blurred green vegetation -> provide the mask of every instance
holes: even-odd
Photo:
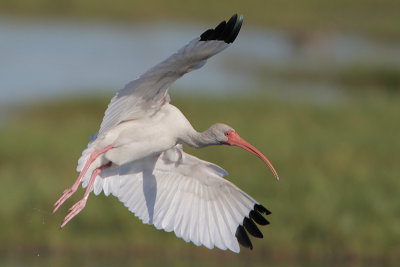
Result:
[[[1,183],[0,203],[0,265],[60,266],[83,265],[198,265],[219,266],[223,264],[264,266],[270,265],[318,265],[337,264],[400,265],[400,203],[398,199],[400,184],[400,95],[400,74],[397,66],[361,64],[334,70],[327,63],[325,68],[300,66],[255,66],[254,72],[265,78],[272,77],[293,82],[316,82],[337,84],[340,89],[348,89],[344,97],[327,105],[301,101],[287,101],[262,95],[243,99],[173,98],[173,104],[177,105],[198,130],[204,130],[217,121],[231,125],[246,139],[267,155],[277,169],[281,179],[278,183],[259,159],[237,148],[213,147],[197,150],[184,148],[188,152],[220,165],[230,173],[229,179],[272,211],[271,225],[263,228],[265,239],[253,240],[254,251],[243,249],[240,254],[194,246],[176,238],[174,234],[156,230],[153,226],[144,225],[135,217],[114,197],[90,197],[86,208],[61,231],[59,226],[69,207],[81,198],[84,192],[81,188],[55,215],[51,214],[52,206],[63,190],[70,186],[76,178],[76,163],[90,136],[97,131],[110,97],[94,99],[71,99],[34,105],[16,113],[0,126],[0,179]],[[220,21],[221,14],[227,18],[233,13],[244,14],[248,25],[293,33],[294,37],[313,31],[353,33],[372,36],[377,39],[400,40],[399,0],[317,1],[313,0],[291,1],[232,0],[228,1],[163,1],[159,0],[139,1],[74,0],[68,1],[36,0],[0,0],[0,15],[26,17],[50,17],[74,19],[107,19],[124,23],[179,21]]]
[[[400,203],[398,199],[400,184],[400,123],[400,96],[395,94],[384,94],[372,91],[348,94],[345,99],[333,105],[291,102],[260,96],[246,99],[173,98],[173,104],[178,106],[198,130],[204,130],[215,122],[224,122],[232,126],[246,139],[267,155],[282,178],[278,183],[259,159],[237,148],[213,147],[197,150],[184,148],[188,152],[215,163],[229,171],[229,179],[272,211],[269,217],[271,225],[263,227],[264,239],[253,241],[254,251],[243,249],[240,254],[194,246],[176,238],[174,234],[156,230],[153,226],[144,225],[125,208],[115,197],[91,196],[85,209],[61,231],[59,226],[69,207],[81,198],[84,192],[81,188],[55,215],[51,214],[52,206],[63,190],[70,186],[76,178],[76,163],[90,136],[97,131],[109,99],[73,99],[32,106],[18,113],[0,128],[0,179],[2,183],[0,198],[0,263],[7,265],[54,266],[87,265],[165,265],[220,266],[224,264],[250,266],[312,264],[361,264],[380,265],[400,263]]]
[[[349,90],[363,91],[370,90],[393,92],[400,90],[400,68],[386,64],[373,64],[369,65],[365,64],[353,64],[349,66],[325,66],[321,67],[321,65],[311,66],[260,66],[250,67],[255,74],[266,82],[272,79],[284,81],[289,81],[292,83],[305,83],[309,85],[313,83],[330,84],[334,84],[339,88]],[[249,68],[249,66],[244,67]]]
[[[138,1],[117,0],[113,1],[99,0],[75,0],[65,1],[43,0],[2,0],[0,4],[0,12],[6,15],[40,17],[44,16],[51,17],[65,17],[77,19],[93,18],[98,19],[109,19],[119,21],[156,21],[163,22],[171,19],[175,21],[200,20],[209,22],[213,19],[219,21],[223,12],[227,16],[237,12],[245,15],[247,24],[265,26],[271,29],[287,30],[293,32],[328,31],[354,32],[377,36],[389,39],[400,39],[400,21],[397,16],[400,9],[400,2],[396,0],[355,0],[351,1],[339,0],[335,1],[323,0],[318,1],[312,0],[291,1],[287,0],[272,0],[268,1],[258,0],[251,0],[247,1],[233,0],[211,1],[213,0],[189,1],[178,0],[170,1],[154,0]]]

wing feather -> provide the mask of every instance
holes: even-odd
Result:
[[[192,222],[192,218],[191,214],[193,210],[193,204],[194,198],[191,196],[192,195],[187,193],[186,196],[184,209],[183,213],[182,220],[181,237],[187,242],[190,242],[190,226]]]
[[[247,247],[252,247],[251,242],[247,240],[246,230],[258,237],[262,236],[254,226],[254,222],[260,224],[268,224],[262,215],[271,213],[243,191],[221,176],[227,172],[215,165],[199,159],[191,155],[184,153],[180,146],[177,146],[149,160],[152,164],[140,164],[130,163],[132,166],[123,166],[119,169],[129,169],[122,172],[117,170],[103,173],[96,178],[95,184],[98,186],[102,185],[104,193],[110,193],[118,197],[125,206],[146,224],[154,224],[157,229],[163,229],[168,232],[173,230],[177,237],[181,238],[198,246],[203,245],[209,248],[217,247],[221,249],[229,249],[235,252],[240,252],[239,243]],[[97,194],[98,189],[94,189]]]
[[[199,210],[200,198],[198,197],[199,191],[198,186],[196,186],[195,196],[194,194],[193,199],[192,205],[190,213],[190,218],[191,216],[189,227],[190,227],[188,235],[190,240],[196,245],[198,246],[202,243],[200,243],[198,230],[199,226],[198,216],[199,216],[198,212]]]
[[[120,201],[144,223],[149,224],[154,224],[157,229],[163,229],[168,232],[173,230],[177,237],[181,238],[198,246],[203,245],[209,248],[217,247],[221,249],[229,249],[235,252],[240,252],[239,243],[246,247],[253,248],[245,230],[257,237],[263,237],[254,223],[265,225],[270,224],[262,215],[271,213],[243,191],[222,177],[226,172],[216,165],[199,159],[191,155],[184,153],[180,146],[175,147],[139,164],[133,163],[119,167],[115,165],[109,170],[102,172],[96,179],[94,193],[98,194],[102,190],[107,194],[112,194],[118,197]]]
[[[110,192],[110,188],[111,189],[109,185],[110,185],[109,181],[111,180],[108,179],[102,179],[104,180],[103,185],[103,190],[105,195],[108,196],[109,196]]]
[[[103,188],[103,183],[104,179],[96,179],[93,186],[93,191],[95,195],[99,195],[102,192]]]
[[[156,228],[174,232],[179,237],[198,246],[203,245],[210,249],[214,247],[240,252],[239,243],[246,247],[253,248],[246,230],[253,236],[263,237],[255,223],[263,225],[269,224],[262,214],[268,215],[270,212],[248,195],[223,177],[227,175],[226,171],[214,164],[199,159],[183,152],[179,145],[158,155],[120,166],[114,164],[100,173],[94,183],[93,191],[96,195],[103,191],[106,195],[113,194],[144,223],[153,224]],[[207,59],[227,48],[236,39],[242,23],[242,18],[235,15],[227,22],[223,21],[214,29],[209,29],[168,58],[149,70],[137,79],[129,83],[114,96],[107,109],[98,134],[92,137],[92,141],[84,151],[78,163],[77,171],[81,171],[94,149],[93,145],[97,135],[102,134],[124,121],[137,119],[154,115],[169,99],[168,90],[172,83],[185,74],[204,65]],[[87,186],[90,177],[86,176],[82,179],[83,188]]]
[[[235,39],[241,27],[243,18],[239,17],[235,14],[228,23],[220,24],[214,29],[210,29],[208,34],[204,34],[190,42],[164,61],[153,67],[146,72],[137,79],[129,83],[113,97],[107,109],[99,130],[98,135],[102,134],[123,121],[132,120],[153,115],[160,110],[161,106],[169,101],[168,89],[174,82],[185,74],[193,70],[200,68],[205,64],[207,59],[227,48]]]
[[[214,243],[212,234],[212,230],[210,230],[210,227],[212,227],[209,222],[209,213],[211,212],[209,208],[209,201],[203,201],[203,208],[204,214],[202,218],[203,224],[203,236],[205,239],[206,240],[202,243],[208,248],[211,249],[214,247]],[[209,192],[206,187],[205,189],[204,187],[204,199],[207,200],[209,199]]]
[[[224,243],[224,249],[228,248],[230,249],[231,248],[232,234],[230,231],[229,227],[229,223],[226,218],[225,212],[223,206],[224,205],[223,201],[220,200],[215,202],[215,207],[218,217],[218,224],[219,228],[223,243]]]
[[[176,197],[176,190],[173,188],[177,189],[180,180],[170,178],[170,180],[174,181],[169,188],[170,188],[168,197],[164,202],[166,206],[165,209],[165,213],[164,218],[161,219],[161,228],[168,232],[172,231],[173,229],[173,223],[175,216],[174,217],[177,204],[178,198],[174,198]]]
[[[211,201],[207,201],[208,221],[208,229],[210,237],[210,241],[212,245],[212,247],[217,246],[215,247],[220,247],[220,242],[218,234],[218,230],[216,229],[217,225],[215,223],[214,217],[215,215],[213,209],[213,204]],[[210,193],[212,192],[207,192]]]

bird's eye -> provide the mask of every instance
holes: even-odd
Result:
[[[228,132],[229,131],[225,132],[225,136],[229,136],[231,134]]]

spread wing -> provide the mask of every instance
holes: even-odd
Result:
[[[160,109],[163,104],[169,102],[168,89],[172,83],[185,74],[204,65],[207,59],[227,48],[236,38],[241,28],[243,17],[238,17],[235,13],[227,23],[223,21],[214,29],[210,29],[203,33],[200,37],[193,40],[174,54],[149,70],[137,79],[129,83],[113,97],[106,111],[98,134],[104,133],[121,122],[140,118],[153,115]]]
[[[261,214],[270,214],[270,212],[256,201],[229,181],[222,177],[228,174],[219,167],[211,163],[199,159],[183,152],[181,147],[177,146],[154,157],[148,158],[144,160],[119,167],[115,165],[103,171],[94,183],[94,192],[97,196],[102,190],[106,195],[113,194],[132,212],[146,224],[152,224],[158,229],[163,229],[168,232],[174,231],[177,237],[181,238],[198,246],[203,245],[210,249],[217,247],[224,250],[229,249],[237,253],[240,251],[239,244],[252,249],[252,244],[247,233],[259,238],[263,236],[256,224],[265,225],[270,223]],[[83,181],[83,186],[87,187],[88,179]]]

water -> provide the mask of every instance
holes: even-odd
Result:
[[[0,103],[55,96],[62,94],[89,93],[95,94],[102,90],[116,91],[148,69],[176,51],[204,29],[195,26],[178,24],[158,25],[130,25],[126,26],[96,23],[78,23],[67,21],[18,21],[10,19],[1,19],[0,24],[0,58],[1,62],[0,77]],[[194,75],[190,74],[177,82],[176,88],[201,89],[207,91],[211,91],[222,86],[226,88],[246,84],[246,76],[226,71],[222,66],[225,59],[233,52],[225,51],[220,57],[216,57],[211,64]]]
[[[161,61],[212,25],[196,25],[188,23],[144,24],[133,23],[124,25],[98,22],[79,22],[56,20],[19,20],[3,16],[0,20],[0,107],[6,103],[14,103],[77,94],[94,94],[115,92],[149,68]],[[323,84],[308,84],[300,85],[274,79],[266,80],[253,73],[257,66],[287,67],[294,66],[344,66],[356,63],[369,64],[387,64],[400,67],[400,49],[398,44],[388,45],[357,36],[331,35],[319,34],[299,36],[294,38],[279,32],[274,32],[259,28],[250,28],[245,25],[234,45],[219,55],[211,59],[205,67],[178,80],[173,87],[188,93],[218,95],[246,93],[248,88],[271,87],[283,92],[288,89],[298,87],[302,93],[310,89],[309,95],[315,96],[319,92],[330,92],[326,97],[331,98],[331,94],[336,90],[335,85]]]

